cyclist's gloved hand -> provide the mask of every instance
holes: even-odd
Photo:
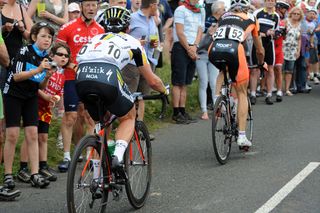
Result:
[[[165,89],[164,94],[168,96],[170,93],[170,85],[165,85]]]

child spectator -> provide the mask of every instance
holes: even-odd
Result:
[[[68,65],[70,57],[70,49],[66,44],[62,43],[56,43],[51,49],[50,57],[52,61],[56,66],[56,70],[50,78],[47,87],[43,90],[39,90],[39,98],[38,105],[39,109],[38,113],[39,117],[38,133],[39,149],[39,173],[50,181],[56,181],[57,177],[53,171],[48,167],[47,162],[47,143],[48,139],[49,127],[51,122],[52,114],[52,109],[59,100],[63,93],[63,89],[65,78],[64,79],[63,69]],[[28,173],[28,169],[27,165],[28,159],[28,155],[26,147],[26,141],[24,141],[21,148],[20,169],[18,176],[19,179],[24,182],[30,182],[30,176]]]
[[[31,27],[30,38],[32,44],[22,48],[18,52],[10,69],[9,76],[5,85],[4,92],[4,105],[6,121],[6,138],[4,150],[4,163],[5,167],[4,186],[12,190],[15,186],[12,173],[12,167],[14,159],[16,144],[18,140],[20,131],[20,120],[23,119],[23,123],[26,141],[27,141],[28,153],[31,165],[31,176],[30,181],[32,186],[42,188],[49,185],[49,181],[45,179],[42,175],[38,174],[39,157],[38,144],[38,133],[37,129],[38,123],[38,88],[45,88],[53,71],[49,63],[47,51],[51,46],[54,34],[54,30],[48,23],[40,22]]]

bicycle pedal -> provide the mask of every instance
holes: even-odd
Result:
[[[123,190],[122,191],[122,187],[118,188],[116,188],[112,190],[113,200],[118,201],[119,201]]]

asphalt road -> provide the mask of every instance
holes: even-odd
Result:
[[[299,94],[292,97],[284,97],[284,101],[270,106],[264,105],[264,98],[259,98],[253,110],[254,114],[254,145],[248,153],[239,153],[238,148],[234,146],[228,163],[222,167],[215,159],[211,141],[211,121],[200,121],[196,124],[184,125],[171,124],[155,133],[156,140],[152,142],[153,154],[153,172],[151,192],[146,205],[141,209],[136,211],[130,205],[124,192],[121,201],[110,201],[108,212],[120,213],[125,212],[153,213],[160,212],[207,212],[242,213],[255,212],[262,207],[266,207],[270,209],[260,212],[279,212],[288,213],[295,212],[320,213],[320,207],[320,114],[320,86],[316,86],[310,94]],[[22,196],[15,202],[0,202],[0,212],[8,213],[13,212],[66,212],[66,174],[59,174],[59,180],[51,184],[48,189],[35,189],[25,184],[19,183],[17,187],[22,191]],[[302,171],[305,167],[310,173]],[[310,162],[317,162],[311,163],[314,167],[310,169]]]

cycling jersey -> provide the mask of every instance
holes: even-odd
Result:
[[[88,94],[97,94],[102,100],[106,107],[102,113],[108,110],[112,113],[118,116],[124,116],[133,106],[133,99],[129,90],[122,78],[120,70],[129,63],[135,64],[138,67],[149,63],[145,52],[139,41],[127,34],[123,33],[107,33],[93,37],[91,42],[83,46],[79,52],[77,58],[79,65],[77,73],[76,89],[80,99],[84,104],[89,113],[94,120],[99,120],[99,115],[96,104],[88,99]]]
[[[249,79],[249,72],[247,64],[245,51],[242,44],[251,33],[255,37],[259,35],[259,27],[258,23],[256,19],[252,14],[248,13],[236,13],[228,12],[223,15],[220,19],[218,23],[218,27],[214,35],[213,34],[214,41],[209,50],[209,59],[215,66],[221,70],[225,68],[218,62],[222,60],[227,61],[228,66],[228,70],[231,78],[233,82],[241,82]]]
[[[58,41],[61,41],[67,43],[70,48],[71,52],[71,62],[76,63],[77,63],[76,58],[76,56],[79,51],[83,45],[87,43],[96,35],[104,33],[104,28],[97,23],[96,21],[92,21],[90,25],[88,25],[84,22],[82,18],[81,17],[79,18],[74,20],[62,26],[58,33],[57,38]],[[64,73],[66,78],[66,80],[74,80],[75,78],[75,71],[70,69],[65,69]]]
[[[57,95],[61,97],[63,93],[63,87],[65,80],[64,74],[59,71],[55,71],[49,79],[47,86],[44,91],[44,93],[54,96],[55,95]],[[52,113],[51,106],[50,108],[50,103],[39,96],[38,103],[38,110],[39,120],[49,124],[51,123]]]
[[[275,38],[275,65],[282,65],[284,60],[284,57],[282,49],[283,45],[284,35],[280,35],[276,40]],[[285,20],[283,19],[281,19],[279,23],[279,30],[281,31],[285,30]]]
[[[256,17],[259,23],[260,28],[260,32],[266,34],[266,36],[262,38],[262,43],[265,50],[265,62],[269,65],[274,65],[275,63],[275,50],[274,41],[272,37],[271,36],[267,36],[267,31],[270,30],[277,30],[279,26],[279,22],[280,18],[278,14],[275,11],[270,14],[266,10],[265,8],[262,8],[255,11],[254,14]]]
[[[129,63],[135,64],[137,67],[142,66],[149,63],[145,52],[139,41],[131,36],[127,34],[123,33],[110,33],[99,35],[92,38],[91,42],[83,46],[79,52],[77,56],[77,60],[79,64],[89,62],[101,62],[106,63],[113,64],[121,70],[123,67]]]
[[[278,28],[280,19],[279,15],[275,12],[274,12],[270,14],[267,12],[265,8],[262,8],[255,11],[254,14],[256,17],[259,23],[260,27],[260,32],[264,33],[266,34],[268,30],[275,30]]]

